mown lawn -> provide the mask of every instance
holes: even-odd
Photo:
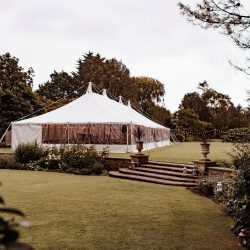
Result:
[[[185,163],[192,163],[193,160],[201,159],[200,146],[200,142],[184,142],[174,145],[163,148],[160,148],[144,152],[145,153],[150,155],[150,160],[155,160],[172,162]],[[212,160],[229,160],[230,158],[227,153],[231,151],[233,147],[232,143],[216,142],[210,142],[211,146],[210,147],[210,154],[207,156]],[[121,154],[111,153],[110,156],[121,157],[126,157],[126,158],[130,157],[130,154]],[[11,152],[11,149],[7,148],[0,148],[0,152]]]
[[[198,142],[185,142],[174,145],[163,148],[146,151],[145,153],[150,155],[150,159],[153,160],[172,162],[183,163],[192,163],[193,160],[196,160],[201,159],[200,147],[200,143]],[[228,160],[231,158],[227,155],[232,149],[234,144],[230,143],[218,142],[210,142],[210,154],[207,156],[212,160]],[[126,157],[126,158],[130,156],[130,154],[111,154],[111,156],[120,157]]]
[[[6,201],[7,205],[23,210],[27,215],[27,219],[33,224],[32,228],[22,231],[22,239],[31,244],[37,249],[59,249],[122,250],[126,249],[136,250],[143,249],[147,250],[174,249],[203,249],[220,250],[238,249],[236,239],[228,229],[233,221],[223,213],[215,203],[208,199],[194,194],[185,188],[159,185],[112,178],[105,176],[76,176],[67,174],[42,172],[7,170],[0,170],[0,180],[2,184],[0,191]]]

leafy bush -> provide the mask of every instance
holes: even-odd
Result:
[[[36,143],[26,143],[24,144],[19,144],[15,151],[14,152],[15,161],[22,164],[28,163],[32,161],[36,161],[40,159],[44,154],[44,148]]]
[[[180,142],[184,142],[185,138],[183,134],[177,134],[175,135],[178,141]]]
[[[46,150],[45,156],[40,158],[38,161],[39,166],[44,169],[55,170],[60,169],[62,164],[61,162],[61,158],[62,150],[57,148],[56,146],[55,146],[50,149]]]
[[[50,149],[46,149],[34,143],[30,144],[22,144],[18,146],[14,153],[14,158],[13,156],[0,158],[0,168],[16,169],[25,170],[48,170],[65,172],[69,173],[89,175],[92,174],[98,175],[104,173],[104,162],[109,153],[109,151],[105,148],[99,152],[93,147],[88,147],[81,145],[66,146],[58,148],[56,146]]]
[[[228,132],[228,139],[229,141],[238,142],[249,142],[250,140],[250,128],[236,128],[234,129],[230,129]]]
[[[196,190],[201,194],[205,196],[210,197],[214,196],[215,192],[215,188],[218,182],[218,179],[216,178],[209,178],[208,180],[204,179],[200,179],[197,183]]]
[[[79,169],[88,168],[88,167],[93,165],[99,158],[99,157],[98,153],[94,147],[89,147],[89,148],[82,145],[75,145],[73,146],[65,147],[61,156],[62,162],[66,164],[66,165],[76,169]]]
[[[0,169],[9,169],[13,168],[13,166],[15,162],[15,160],[12,154],[3,154],[2,156],[1,154],[0,161]]]
[[[222,141],[223,142],[228,142],[229,140],[228,135],[224,135],[226,134],[222,135],[221,134],[220,138]]]
[[[232,197],[233,187],[233,176],[231,176],[226,178],[225,178],[221,181],[222,185],[222,191],[219,192],[215,191],[214,196],[215,201],[218,202],[226,204],[231,198]]]
[[[61,152],[61,160],[64,168],[68,168],[73,169],[75,174],[79,174],[86,175],[95,174],[97,175],[102,173],[104,169],[104,167],[103,163],[108,154],[108,152],[106,149],[102,150],[99,154],[97,151],[94,147],[86,147],[82,145],[74,145],[76,146],[65,147]]]
[[[232,194],[232,198],[234,201],[234,211],[233,215],[235,222],[234,232],[237,233],[239,229],[244,228],[250,230],[250,143],[237,143],[233,152],[231,155],[233,162],[234,166],[237,170],[237,174],[235,175],[234,180]]]
[[[208,197],[213,198],[216,202],[220,202],[225,203],[229,200],[232,195],[232,186],[233,180],[231,176],[222,179],[220,176],[213,176],[215,177],[211,177],[208,179],[201,179],[197,182],[196,191],[201,194]],[[217,193],[216,189],[218,182],[221,182],[223,187],[222,191],[218,192]]]

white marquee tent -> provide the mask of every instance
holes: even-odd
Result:
[[[92,85],[90,82],[86,94],[62,107],[39,116],[11,123],[11,139],[12,149],[14,149],[21,143],[36,142],[41,145],[48,146],[64,144],[78,144],[95,145],[97,149],[108,147],[111,152],[136,152],[135,138],[133,132],[139,125],[146,133],[143,139],[144,143],[144,150],[170,145],[170,129],[152,121],[133,109],[130,104],[124,105],[121,100],[117,102],[109,98],[104,89],[103,95],[97,94],[92,91]]]

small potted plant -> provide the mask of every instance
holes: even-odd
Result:
[[[135,136],[136,140],[136,149],[138,150],[138,154],[141,154],[142,153],[143,145],[143,138],[146,134],[145,129],[141,128],[143,127],[137,126],[133,131],[133,135]]]

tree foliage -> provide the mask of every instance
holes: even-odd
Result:
[[[234,128],[247,127],[250,123],[249,111],[245,110],[239,105],[235,107],[231,100],[229,96],[212,89],[206,81],[198,84],[198,89],[200,89],[201,93],[198,92],[188,93],[185,95],[181,103],[180,108],[181,109],[193,110],[196,115],[198,115],[198,119],[212,124],[213,128],[221,130],[226,130]]]
[[[63,99],[72,98],[76,97],[75,92],[74,94],[75,87],[73,84],[73,77],[66,72],[62,71],[60,72],[54,71],[50,76],[51,79],[45,83],[39,85],[39,89],[37,91],[38,94],[44,98],[49,100],[56,101]]]
[[[186,5],[180,2],[178,4],[182,14],[190,21],[194,24],[200,25],[201,27],[206,29],[209,28],[217,29],[233,40],[238,47],[245,50],[250,48],[250,35],[249,31],[250,23],[250,16],[249,11],[245,7],[242,0],[200,0],[196,5],[196,7],[192,8],[188,5]],[[246,59],[247,66],[243,66],[234,65],[236,69],[243,71],[249,75],[250,73],[250,67],[249,65],[250,59],[248,56]]]
[[[162,83],[155,79],[147,77],[133,77],[132,79],[134,88],[133,92],[135,96],[135,101],[137,102],[144,112],[148,112],[150,108],[151,108],[156,105],[155,104],[160,102],[163,97],[165,93],[164,86]]]
[[[89,82],[93,82],[100,89],[107,89],[112,95],[116,96],[122,95],[125,99],[129,99],[131,96],[132,83],[131,81],[129,69],[120,61],[116,60],[115,58],[107,59],[99,54],[94,55],[91,51],[83,56],[83,58],[78,60],[77,65],[77,71],[73,73],[75,84],[78,88],[79,87]],[[80,89],[78,93],[82,95],[84,90]]]
[[[162,124],[168,127],[171,127],[172,125],[171,112],[164,107],[158,105],[154,105],[148,110],[148,114],[152,117],[157,121]]]
[[[31,68],[26,71],[19,65],[19,58],[13,57],[8,53],[4,54],[5,55],[0,55],[0,134],[2,134],[7,127],[8,127],[9,123],[22,117],[30,114],[39,109],[43,108],[43,103],[39,99],[37,95],[33,93],[32,89],[33,79],[33,69]]]
[[[181,102],[180,108],[183,109],[192,109],[198,115],[200,120],[209,122],[210,120],[211,122],[211,114],[208,107],[207,107],[206,103],[202,98],[198,92],[191,92],[193,93],[189,93],[185,94]]]
[[[195,131],[204,131],[210,129],[211,129],[211,124],[200,120],[199,119],[198,115],[191,109],[180,109],[180,110],[174,113],[173,115],[173,119],[178,129],[180,129],[190,131],[190,130]]]
[[[250,37],[249,33],[250,21],[250,17],[249,12],[245,8],[241,0],[203,0],[196,4],[196,9],[192,9],[191,7],[182,3],[178,4],[182,14],[186,16],[188,20],[194,23],[199,25],[204,28],[213,28],[222,30],[224,34],[228,36],[241,48],[246,49],[250,49]]]

